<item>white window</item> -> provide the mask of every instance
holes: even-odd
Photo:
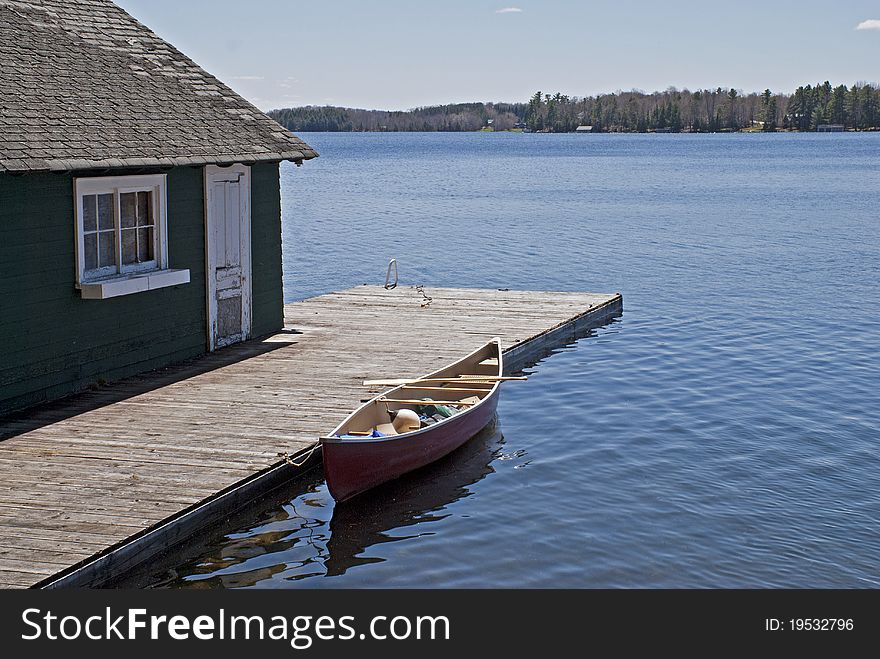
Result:
[[[166,175],[75,178],[75,192],[77,239],[77,283],[83,298],[102,299],[189,282],[189,270],[170,270],[168,263],[166,208]]]

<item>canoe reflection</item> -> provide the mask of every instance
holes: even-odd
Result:
[[[388,532],[424,523],[442,520],[450,514],[443,512],[448,505],[473,494],[469,487],[495,471],[491,464],[505,441],[495,422],[491,424],[450,455],[424,468],[362,494],[348,501],[336,504],[330,523],[330,537],[327,543],[327,556],[324,561],[327,576],[338,576],[355,566],[385,561],[385,558],[360,556],[368,548],[421,535],[424,531],[412,534]]]

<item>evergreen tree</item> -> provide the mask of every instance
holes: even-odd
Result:
[[[777,113],[777,101],[769,89],[766,89],[761,96],[761,103],[762,107],[759,121],[763,121],[763,130],[768,131],[772,131],[776,129]]]
[[[817,104],[813,110],[809,126],[810,130],[814,131],[817,130],[818,126],[827,123],[825,117],[823,110],[821,106]]]
[[[826,112],[826,116],[832,124],[847,125],[846,102],[848,89],[844,84],[834,88],[831,95]]]
[[[848,120],[848,127],[857,128],[861,128],[861,105],[858,85],[854,85],[847,91],[845,102],[845,110]]]

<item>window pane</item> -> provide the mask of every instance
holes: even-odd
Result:
[[[152,193],[144,191],[137,193],[138,223],[139,226],[152,225],[154,224],[151,206]]]
[[[98,233],[99,247],[99,267],[113,266],[116,264],[115,249],[115,232],[102,232]]]
[[[114,229],[113,214],[113,194],[101,194],[97,196],[98,204],[98,222],[100,230]]]
[[[123,265],[129,265],[137,262],[137,243],[136,245],[137,232],[134,228],[130,230],[122,230],[122,261]]]
[[[120,222],[122,228],[135,227],[137,223],[136,216],[137,193],[122,193],[120,196]]]
[[[97,233],[91,233],[84,236],[84,250],[85,270],[87,271],[97,269]]]
[[[138,262],[145,262],[153,260],[154,256],[154,249],[153,245],[154,241],[154,232],[152,228],[142,228],[138,230]]]
[[[83,196],[83,225],[85,231],[95,231],[97,227],[97,201],[95,195]]]

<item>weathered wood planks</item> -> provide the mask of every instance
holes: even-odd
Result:
[[[427,289],[433,301],[423,308],[424,297],[410,286],[387,291],[380,287],[364,286],[289,304],[285,308],[285,332],[237,346],[177,366],[126,379],[0,423],[0,511],[0,587],[29,587],[112,546],[120,546],[118,561],[105,560],[100,578],[149,557],[148,534],[125,545],[127,540],[147,529],[163,530],[163,542],[179,541],[198,528],[197,511],[217,510],[225,499],[214,494],[228,489],[239,507],[260,488],[254,474],[272,474],[273,484],[291,476],[279,466],[279,452],[294,453],[307,447],[354,408],[367,393],[365,378],[415,378],[450,362],[494,336],[500,336],[516,362],[558,346],[578,325],[593,326],[622,311],[620,295],[468,289]],[[247,491],[238,485],[249,478]]]

